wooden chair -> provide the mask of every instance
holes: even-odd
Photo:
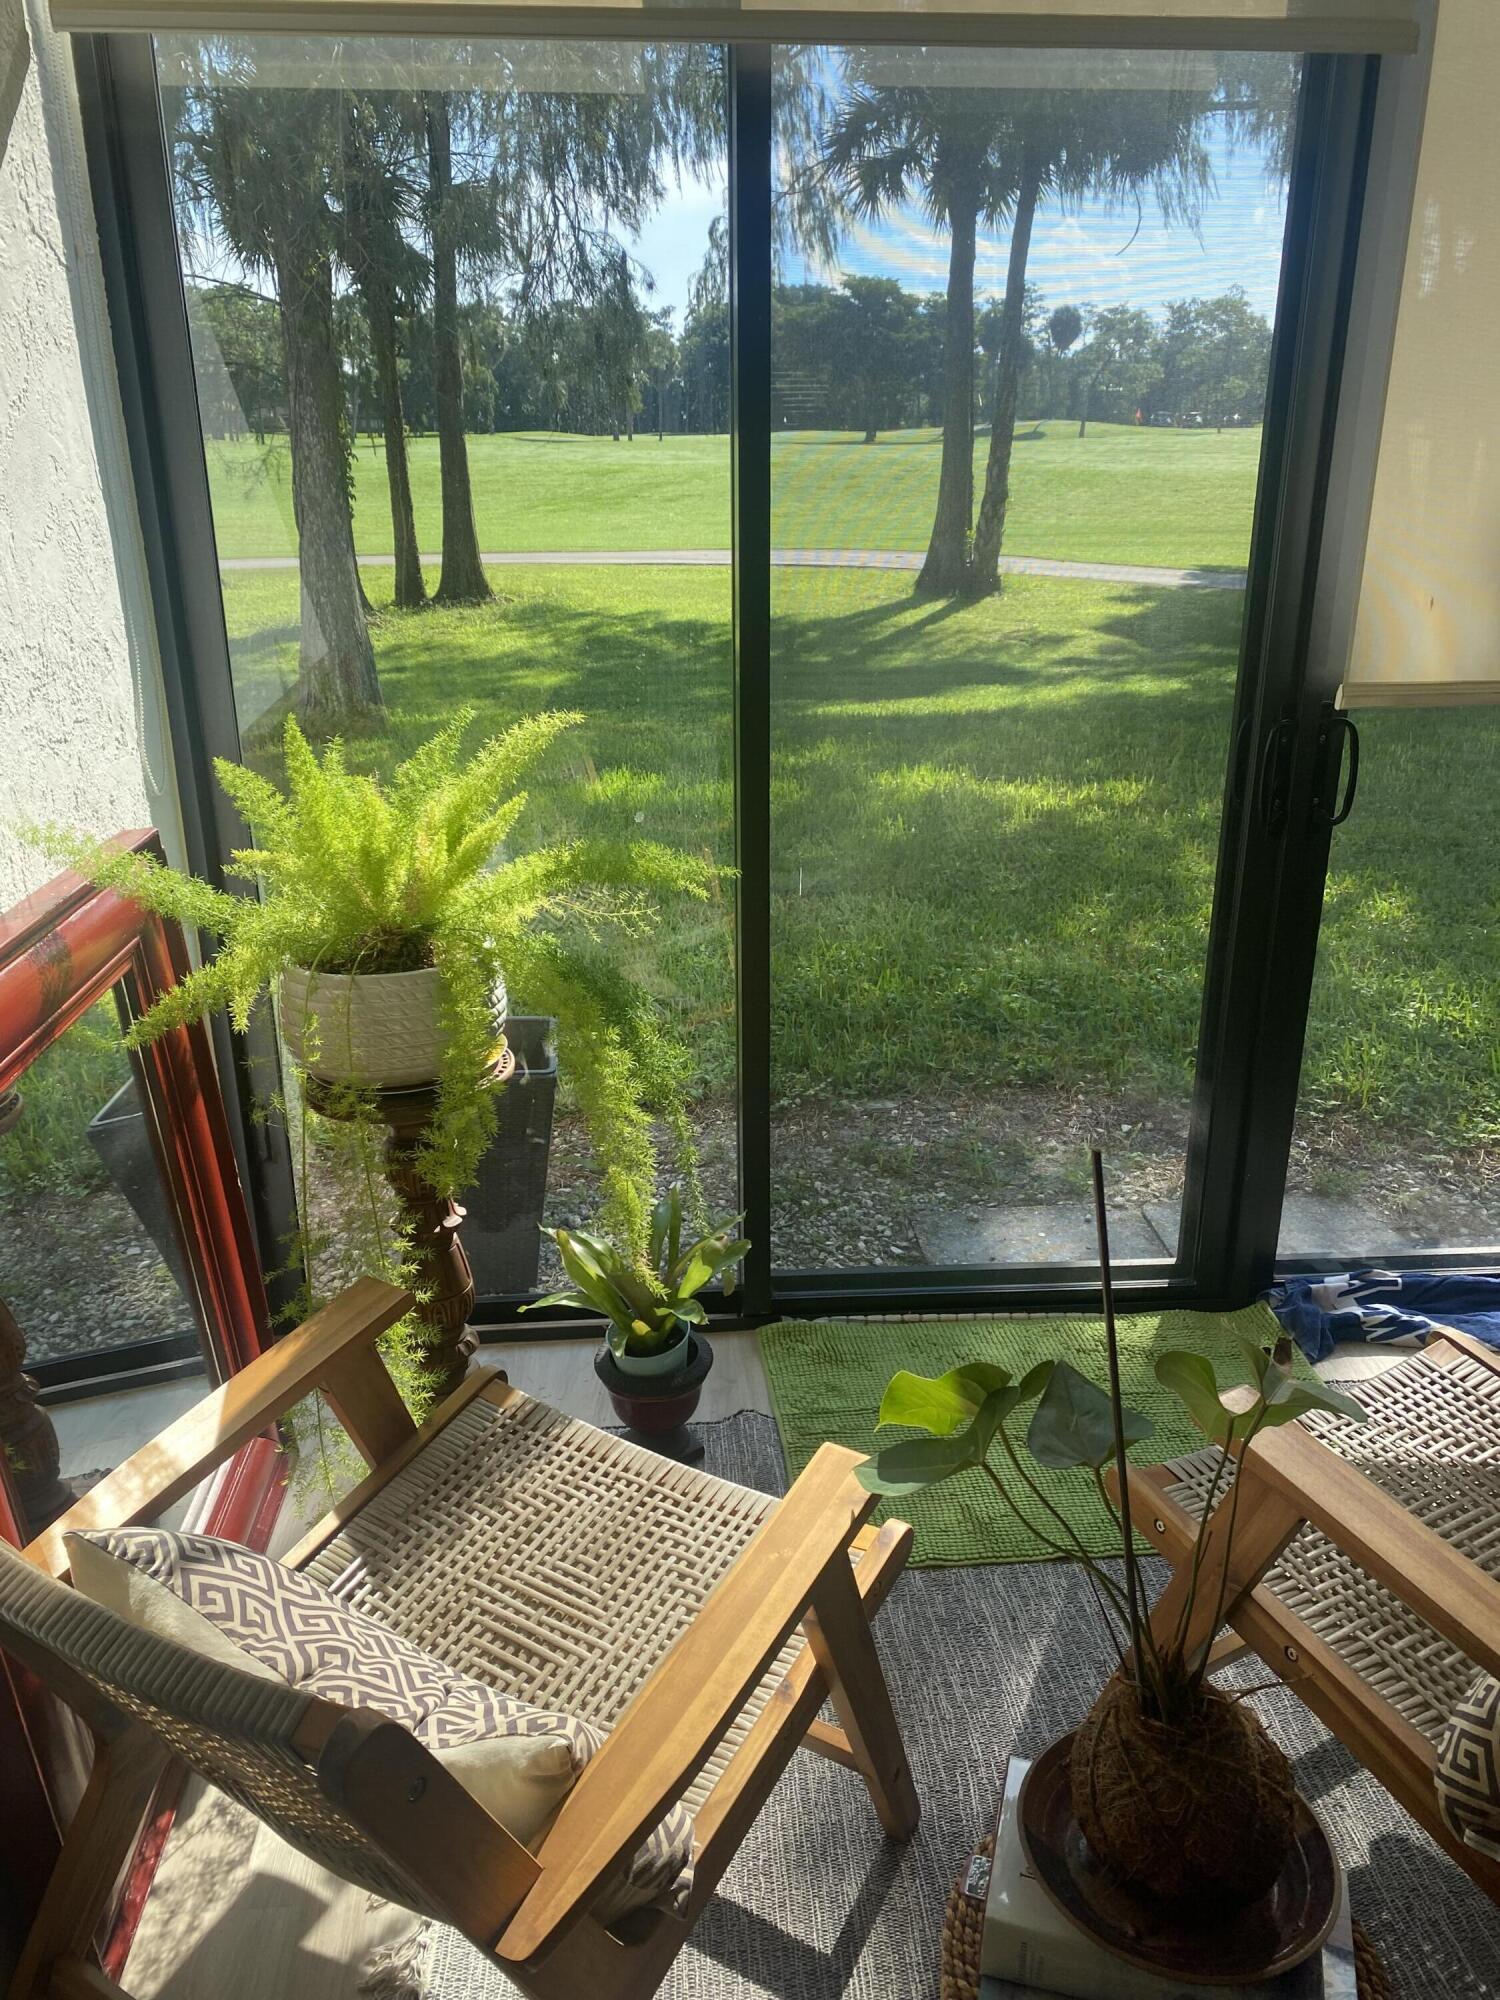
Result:
[[[794,1749],[804,1746],[859,1773],[888,1834],[909,1837],[919,1809],[869,1624],[911,1549],[907,1525],[862,1526],[875,1503],[853,1477],[858,1455],[826,1444],[780,1502],[673,1463],[529,1400],[495,1374],[475,1373],[417,1430],[376,1354],[374,1341],[410,1304],[395,1288],[364,1279],[117,1468],[23,1553],[0,1552],[0,1642],[86,1719],[98,1743],[92,1776],[13,1982],[9,2000],[96,2000],[123,1992],[97,1969],[91,1946],[165,1756],[176,1755],[344,1878],[460,1929],[536,2000],[636,2000],[654,1993]],[[534,1854],[511,1837],[402,1726],[246,1674],[134,1629],[66,1586],[65,1532],[148,1521],[317,1386],[374,1469],[287,1558],[447,1661],[541,1705],[565,1707],[609,1731]],[[695,1814],[695,1873],[686,1914],[639,1912],[610,1931],[588,1914],[601,1888],[675,1800]],[[819,1718],[830,1698],[839,1726]]]
[[[1458,1334],[1445,1334],[1377,1378],[1347,1385],[1368,1411],[1366,1425],[1319,1415],[1259,1436],[1236,1474],[1243,1487],[1224,1604],[1235,1637],[1216,1642],[1219,1665],[1248,1648],[1285,1681],[1483,1890],[1500,1902],[1500,1862],[1456,1837],[1439,1815],[1433,1780],[1437,1740],[1451,1711],[1481,1670],[1500,1676],[1500,1354]],[[1174,1564],[1174,1575],[1152,1616],[1160,1635],[1175,1629],[1216,1453],[1206,1452],[1164,1466],[1131,1468],[1131,1502],[1135,1524]],[[1193,1646],[1210,1634],[1228,1516],[1220,1500],[1206,1541]]]

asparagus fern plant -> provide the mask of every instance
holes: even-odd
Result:
[[[135,1022],[128,1039],[136,1045],[222,1006],[242,1031],[256,1002],[293,966],[330,974],[438,969],[444,1044],[436,1114],[425,1142],[421,1168],[436,1189],[456,1193],[470,1181],[495,1125],[494,1093],[476,1087],[495,1051],[491,998],[499,980],[558,1021],[559,1050],[597,1154],[603,1185],[602,1218],[634,1258],[646,1253],[656,1170],[649,1110],[666,1116],[690,1178],[695,1157],[683,1107],[684,1053],[666,1033],[653,1000],[611,965],[598,940],[611,924],[636,933],[649,926],[661,895],[706,896],[714,876],[710,866],[663,845],[639,840],[580,840],[509,854],[505,846],[528,804],[519,783],[561,734],[583,718],[570,712],[537,714],[462,754],[474,712],[464,709],[383,781],[350,769],[337,740],[319,758],[290,718],[284,737],[285,792],[256,771],[219,760],[218,780],[254,833],[255,845],[234,853],[228,873],[261,888],[259,897],[226,893],[139,854],[123,853],[56,828],[35,830],[39,844],[95,881],[220,940],[212,957]]]

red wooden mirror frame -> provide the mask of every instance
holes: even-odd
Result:
[[[223,1379],[260,1353],[270,1338],[264,1285],[208,1031],[197,1023],[173,1030],[131,1058],[157,1160],[196,1295],[193,1302],[210,1378]],[[0,916],[0,1094],[14,1087],[30,1065],[100,998],[116,991],[128,1018],[135,1018],[188,973],[190,962],[181,928],[71,873],[62,874]],[[0,1780],[7,1808],[0,1816],[0,1864],[14,1889],[9,1921],[28,1926],[58,1849],[58,1827],[77,1785],[77,1756],[52,1703],[21,1669],[0,1655]],[[204,1531],[264,1545],[279,1501],[282,1463],[273,1438],[253,1440],[218,1477]],[[104,1956],[107,1970],[122,1962],[175,1803],[176,1786],[169,1779],[159,1793]],[[0,1470],[0,1533],[20,1547],[28,1537]],[[120,834],[119,846],[162,858],[155,832]]]

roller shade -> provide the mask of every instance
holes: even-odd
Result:
[[[1500,371],[1494,358],[1500,315],[1500,123],[1494,98],[1500,78],[1500,7],[1495,0],[1441,0],[1359,601],[1343,695],[1345,705],[1500,702]]]
[[[1416,0],[1013,0],[997,8],[986,0],[826,0],[803,6],[783,0],[742,0],[742,4],[682,4],[680,0],[598,0],[581,8],[546,0],[52,0],[51,21],[62,30],[418,35],[651,36],[731,41],[896,40],[924,44],[1277,49],[1294,51],[1404,53],[1417,47]]]

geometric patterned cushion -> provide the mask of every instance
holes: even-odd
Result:
[[[431,1656],[305,1576],[240,1545],[206,1536],[137,1529],[92,1532],[83,1539],[168,1589],[237,1646],[290,1685],[342,1705],[370,1708],[405,1726],[435,1749],[492,1732],[495,1721],[524,1723],[543,1714],[512,1701],[499,1711],[486,1711],[473,1697],[492,1692],[472,1683],[449,1716],[444,1707],[464,1682]],[[592,1749],[580,1724],[567,1717],[547,1715],[537,1726],[501,1730],[509,1734],[565,1734],[572,1739],[579,1769]]]
[[[560,1711],[543,1710],[459,1673],[306,1576],[238,1544],[207,1536],[128,1528],[82,1534],[79,1538],[176,1597],[259,1665],[300,1690],[344,1706],[369,1708],[405,1726],[437,1756],[490,1744],[508,1761],[500,1773],[491,1759],[489,1797],[474,1774],[485,1769],[482,1748],[453,1759],[453,1772],[493,1810],[497,1795],[513,1809],[495,1813],[522,1838],[537,1837],[604,1738],[592,1725]],[[655,1901],[680,1910],[691,1885],[692,1821],[683,1808],[675,1806],[643,1843],[621,1882],[610,1890],[598,1909],[605,1919]],[[527,1751],[517,1739],[525,1739],[532,1752],[518,1796],[515,1757]]]
[[[1481,1672],[1451,1715],[1439,1741],[1434,1778],[1440,1811],[1451,1831],[1468,1844],[1500,1860],[1500,1680]]]

